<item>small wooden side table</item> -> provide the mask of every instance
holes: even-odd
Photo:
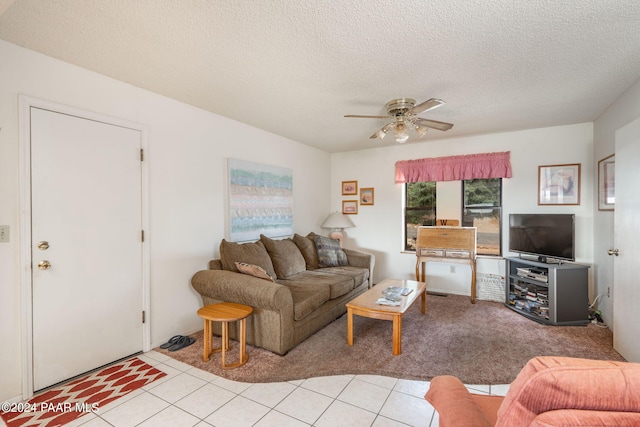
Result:
[[[246,353],[246,319],[253,311],[252,307],[241,304],[226,302],[203,306],[197,311],[198,316],[204,319],[204,342],[203,361],[208,362],[211,353],[220,351],[222,355],[221,360],[222,369],[229,369],[241,366],[249,359]],[[226,364],[226,352],[229,348],[229,322],[239,321],[239,358],[237,363]],[[222,323],[221,348],[212,349],[212,321],[218,321]]]

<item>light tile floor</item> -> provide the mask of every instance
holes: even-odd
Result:
[[[138,357],[169,375],[110,403],[94,414],[85,415],[67,426],[99,427],[108,426],[174,426],[178,427],[239,426],[376,426],[438,426],[438,414],[424,398],[430,382],[399,379],[370,375],[348,375],[321,377],[289,382],[252,384],[228,380],[177,361],[157,352],[151,351]],[[509,385],[494,386],[468,385],[469,389],[477,393],[504,395]]]

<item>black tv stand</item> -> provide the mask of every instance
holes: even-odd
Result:
[[[520,258],[506,258],[507,285],[505,289],[505,305],[509,308],[526,317],[539,323],[555,325],[585,325],[589,323],[588,314],[588,272],[589,266],[572,263],[566,263],[550,264],[548,258],[546,263]]]

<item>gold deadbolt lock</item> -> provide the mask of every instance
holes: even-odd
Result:
[[[49,247],[49,243],[46,241],[42,241],[38,243],[37,247],[41,250],[47,250]]]

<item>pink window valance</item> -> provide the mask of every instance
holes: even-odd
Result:
[[[510,152],[489,153],[409,160],[396,162],[396,183],[444,181],[496,178],[512,178],[512,172],[510,162]]]

